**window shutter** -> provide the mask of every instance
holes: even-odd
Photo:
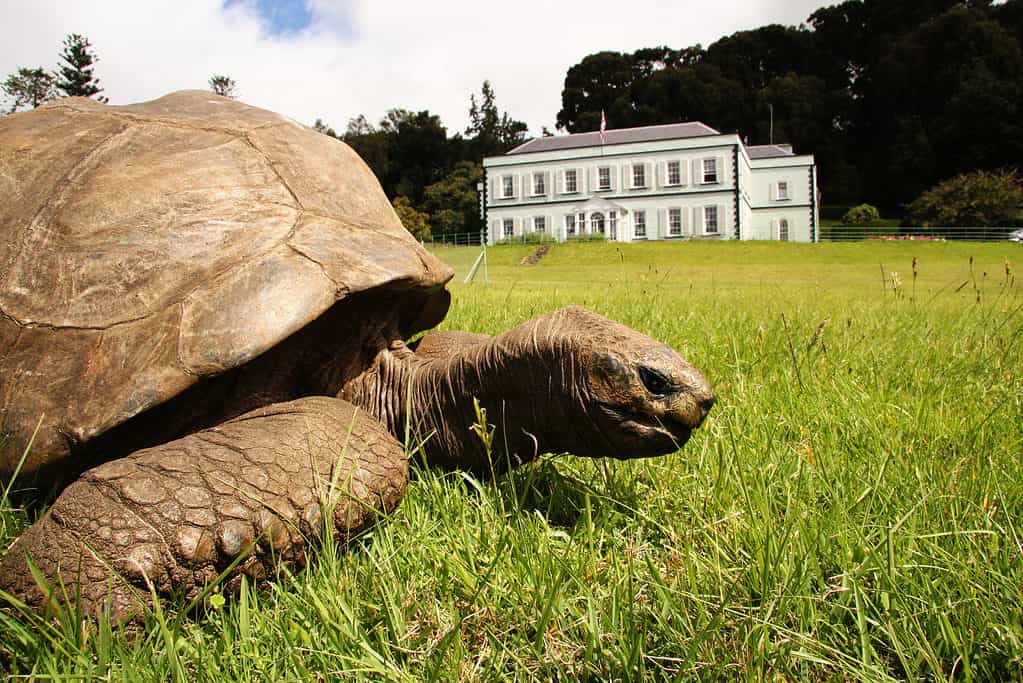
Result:
[[[632,190],[633,184],[630,165],[626,163],[621,165],[622,181],[622,185],[623,189],[627,188]]]
[[[693,224],[694,234],[702,234],[704,230],[704,211],[702,206],[698,206],[693,208]]]
[[[662,238],[668,235],[667,220],[667,209],[660,209],[656,211],[657,219],[657,224],[655,227],[655,231],[654,236]]]
[[[557,181],[556,194],[564,194],[564,183],[565,183],[563,170],[559,170],[556,175]]]
[[[681,231],[683,235],[687,235],[691,234],[688,228],[690,222],[687,215],[688,212],[684,209],[680,209],[680,213]]]
[[[667,162],[659,162],[656,166],[656,187],[661,188],[665,187],[667,183]]]
[[[545,230],[552,236],[556,236],[556,229],[553,222],[553,216],[548,213],[545,217]]]
[[[687,180],[688,172],[688,164],[684,163],[683,161],[679,161],[679,178],[680,184],[684,186],[688,184]]]
[[[612,166],[609,168],[610,182],[610,187],[613,192],[618,189],[617,179],[618,169],[617,167]]]
[[[694,159],[692,162],[692,182],[694,185],[698,185],[702,183],[703,179],[702,172],[702,159]]]
[[[648,162],[644,164],[644,174],[645,180],[647,187],[654,187],[653,183],[654,181],[653,175],[654,173],[654,165]]]
[[[599,172],[597,167],[591,167],[589,174],[589,180],[590,186],[594,191],[599,188],[598,177]]]
[[[716,161],[717,171],[717,180],[718,184],[724,184],[726,175],[725,160],[724,156],[719,156]]]
[[[492,176],[489,178],[488,199],[491,202],[498,197],[497,191],[498,181],[498,176]]]
[[[587,184],[587,175],[584,168],[576,168],[577,188],[578,193],[584,193],[588,191]]]

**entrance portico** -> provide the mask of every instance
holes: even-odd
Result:
[[[622,205],[598,196],[594,196],[579,204],[572,207],[573,221],[562,224],[563,238],[568,239],[575,236],[600,234],[605,236],[612,241],[620,240],[622,219],[630,212]]]

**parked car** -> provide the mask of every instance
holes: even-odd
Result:
[[[1009,235],[1008,238],[1010,241],[1019,243],[1023,242],[1023,228],[1012,231]]]

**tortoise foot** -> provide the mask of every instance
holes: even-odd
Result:
[[[379,422],[345,401],[324,397],[311,397],[258,409],[210,429],[122,458],[88,471],[59,496],[48,513],[22,534],[0,561],[0,588],[40,611],[66,599],[78,600],[82,612],[95,615],[106,612],[120,622],[141,615],[153,596],[192,599],[227,569],[227,589],[236,588],[243,575],[258,583],[272,578],[278,567],[299,568],[305,564],[307,547],[326,532],[342,543],[370,527],[379,514],[395,509],[404,495],[408,473],[404,450]],[[45,591],[36,581],[27,560],[29,556],[49,585]]]

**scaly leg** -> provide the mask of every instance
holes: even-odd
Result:
[[[48,513],[22,534],[0,561],[0,587],[39,610],[46,609],[48,601],[34,579],[25,558],[28,554],[50,583],[62,583],[69,596],[79,595],[83,612],[95,615],[108,610],[113,618],[124,621],[138,615],[151,600],[147,580],[159,596],[182,595],[187,599],[197,596],[208,583],[240,557],[227,582],[229,590],[240,583],[242,574],[257,582],[273,578],[275,566],[303,567],[308,542],[327,529],[342,543],[371,526],[377,514],[395,509],[404,495],[409,472],[402,447],[375,418],[344,401],[325,397],[310,397],[257,409],[217,426],[159,446],[140,451],[88,471],[59,496]],[[325,504],[334,513],[329,525],[322,522]]]

